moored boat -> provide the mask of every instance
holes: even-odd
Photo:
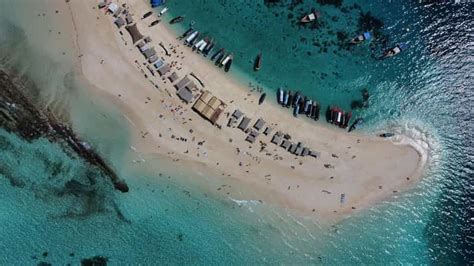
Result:
[[[203,54],[206,58],[208,56],[210,52],[214,49],[215,44],[213,40],[211,40],[209,44],[204,48]]]
[[[169,23],[172,24],[180,23],[180,22],[184,21],[185,16],[177,16],[179,17],[174,17],[176,18],[171,19]]]
[[[215,64],[216,65],[220,65],[222,61],[223,61],[226,55],[223,51],[222,53],[219,54],[216,59]]]
[[[351,38],[350,44],[358,44],[363,42],[367,40],[370,40],[371,38],[372,37],[370,32],[363,32],[365,33],[361,34],[356,37],[352,39]]]
[[[348,111],[350,112],[347,112],[345,113],[344,122],[342,126],[343,128],[347,128],[348,125],[352,116],[352,112]]]
[[[283,105],[286,106],[288,105],[289,99],[289,91],[286,91],[285,94]]]
[[[387,58],[392,57],[398,54],[404,50],[408,48],[409,47],[405,44],[399,44],[394,47],[390,49],[385,51],[382,57],[382,59],[383,59]]]
[[[264,93],[260,96],[259,101],[259,105],[261,105],[264,101],[266,97],[266,93]]]
[[[254,71],[259,71],[261,67],[262,55],[261,51],[257,56],[254,64]]]
[[[155,20],[152,22],[151,23],[149,26],[150,27],[152,27],[158,24],[159,22],[160,24],[160,20]]]
[[[350,132],[356,129],[356,127],[363,123],[364,122],[363,118],[357,118],[354,122],[349,128],[348,132]]]
[[[296,107],[295,105],[293,113],[294,117],[297,117],[299,113],[300,105],[296,104]]]
[[[301,99],[301,94],[298,90],[298,92],[296,92],[294,99],[294,100],[291,104],[292,107],[294,107],[299,104],[299,102]]]
[[[142,16],[141,20],[142,18],[142,20],[152,15],[153,13],[154,12],[150,11],[146,13]]]
[[[158,16],[160,17],[165,14],[168,10],[168,7],[165,7],[159,12]]]
[[[183,33],[178,39],[183,39],[189,36],[189,33],[190,35],[193,31],[194,30],[193,27],[191,27]]]
[[[316,11],[312,11],[311,13],[305,15],[300,21],[300,23],[309,23],[314,21],[318,19],[319,19],[320,15],[320,13]]]
[[[229,54],[228,55],[224,57],[224,59],[220,62],[219,67],[221,67],[225,65],[226,65],[229,60],[232,60],[233,56],[233,54],[231,53]]]
[[[294,97],[292,92],[290,91],[289,93],[288,102],[285,107],[289,108],[290,107]]]
[[[194,51],[201,48],[203,46],[207,45],[207,40],[208,42],[207,38],[204,38],[202,39],[195,44],[192,49]]]
[[[284,97],[284,93],[282,89],[280,88],[278,88],[277,93],[277,101],[279,104],[283,104]]]
[[[227,61],[224,64],[224,71],[227,72],[229,71],[233,61],[233,55],[231,54]]]
[[[185,44],[189,46],[193,44],[191,43],[196,39],[197,39],[199,35],[199,31],[195,31],[189,35],[185,41]]]
[[[219,50],[211,56],[210,60],[214,61],[217,57],[224,53],[225,53],[225,49],[223,48],[222,48]]]

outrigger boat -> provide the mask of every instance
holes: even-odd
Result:
[[[142,16],[141,20],[142,18],[142,20],[152,15],[153,13],[154,12],[150,11],[146,13]]]
[[[262,55],[261,51],[257,56],[255,62],[254,67],[254,71],[259,71],[261,67]]]
[[[168,10],[168,7],[163,8],[159,13],[158,16],[160,17],[165,14]]]
[[[150,27],[152,27],[158,24],[159,22],[160,24],[160,20],[156,20],[152,22],[149,26]]]
[[[260,96],[259,101],[259,105],[261,105],[264,101],[266,97],[266,93],[264,93]]]
[[[214,61],[217,57],[225,53],[225,49],[223,48],[220,49],[220,50],[215,53],[213,53],[215,54],[211,56],[210,60]]]
[[[364,33],[352,39],[351,38],[350,44],[359,44],[367,40],[370,40],[372,37],[370,32],[364,32]]]
[[[176,17],[172,19],[171,19],[169,23],[172,24],[174,24],[182,22],[184,20],[185,16],[180,16]]]
[[[222,53],[218,55],[215,63],[216,66],[220,65],[223,60],[225,59],[226,55],[223,51]]]
[[[214,41],[212,39],[209,44],[204,48],[203,53],[203,54],[206,58],[213,49],[215,45]]]
[[[350,112],[346,112],[344,118],[344,122],[342,126],[342,128],[345,128],[343,129],[347,128],[348,125],[352,116],[352,112],[348,111]]]
[[[198,31],[194,31],[185,41],[185,44],[189,46],[191,46],[193,41],[198,38],[199,34],[199,32]]]
[[[311,13],[305,15],[300,21],[300,23],[309,23],[314,21],[320,18],[320,13],[316,11],[312,11]]]
[[[287,91],[286,90],[285,95],[283,103],[284,106],[287,106],[289,102],[289,91]]]
[[[225,66],[227,63],[233,59],[233,54],[231,53],[229,54],[220,62],[219,67]]]
[[[193,27],[191,27],[183,33],[178,39],[183,39],[187,37],[187,36],[193,32]]]
[[[383,54],[382,59],[383,59],[387,58],[392,57],[398,54],[402,51],[408,48],[406,44],[399,44],[394,47],[384,52],[384,56]]]
[[[356,129],[356,127],[364,122],[363,118],[359,118],[354,121],[354,122],[349,128],[348,132],[350,132]]]
[[[286,106],[285,107],[289,108],[293,100],[293,96],[294,97],[291,91],[289,93],[288,102]]]
[[[284,97],[284,93],[282,89],[280,88],[278,88],[277,93],[277,101],[279,104],[283,104]]]
[[[227,59],[226,57],[227,61],[227,62],[224,63],[224,71],[227,72],[229,71],[233,61],[233,55],[231,54]]]

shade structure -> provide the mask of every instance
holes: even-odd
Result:
[[[135,24],[131,25],[125,27],[126,29],[129,33],[131,35],[133,44],[136,44],[139,40],[143,39],[144,36],[140,33],[137,27],[137,26],[136,22]]]

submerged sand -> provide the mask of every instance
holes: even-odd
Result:
[[[372,136],[349,133],[336,128],[329,128],[301,117],[296,120],[288,110],[269,103],[269,98],[262,106],[257,104],[259,95],[255,94],[203,57],[182,44],[166,26],[167,22],[163,21],[157,26],[149,28],[149,24],[155,17],[140,20],[142,15],[151,10],[147,1],[139,0],[115,1],[120,4],[126,3],[135,20],[141,33],[152,38],[152,42],[160,57],[173,65],[172,71],[163,77],[153,76],[147,71],[145,59],[131,42],[131,38],[123,27],[120,31],[113,23],[114,17],[97,8],[97,0],[71,1],[55,1],[54,6],[64,15],[64,19],[74,33],[73,45],[77,54],[77,74],[91,86],[91,97],[106,97],[117,105],[129,122],[134,134],[133,149],[136,153],[146,156],[155,155],[169,157],[171,167],[198,173],[195,178],[209,176],[213,179],[230,178],[242,187],[249,187],[253,192],[248,194],[235,187],[217,188],[224,197],[258,200],[263,204],[270,204],[288,208],[306,216],[328,219],[339,219],[398,193],[414,185],[421,177],[425,159],[415,147],[402,143],[399,138],[390,140]],[[167,78],[174,70],[181,78],[192,72],[203,81],[205,88],[197,87],[209,91],[226,103],[225,116],[237,109],[252,118],[251,126],[260,117],[275,129],[269,137],[261,134],[254,145],[245,141],[246,134],[238,129],[224,125],[220,129],[205,120],[191,109],[192,105],[183,103],[176,95],[176,90]],[[275,131],[291,134],[293,140],[321,153],[319,158],[296,156],[269,142]],[[169,51],[169,55],[160,47],[160,43]],[[342,193],[345,200],[341,201]]]

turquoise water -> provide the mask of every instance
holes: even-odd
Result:
[[[472,32],[474,22],[471,14],[472,4],[421,5],[414,1],[358,1],[359,8],[349,9],[356,2],[344,0],[347,11],[329,5],[321,6],[306,0],[289,12],[289,0],[267,8],[261,1],[187,1],[169,0],[170,16],[186,14],[186,21],[195,20],[196,27],[212,33],[212,37],[234,52],[236,57],[233,74],[244,82],[260,83],[269,92],[281,86],[300,90],[326,105],[334,103],[349,109],[352,100],[361,98],[361,89],[368,88],[370,95],[369,108],[353,111],[366,120],[363,131],[387,128],[409,135],[430,151],[429,170],[421,183],[411,190],[330,227],[292,215],[283,210],[250,202],[236,202],[214,195],[192,180],[200,177],[168,171],[166,159],[160,159],[153,169],[146,164],[156,164],[151,159],[142,166],[129,164],[137,156],[129,153],[126,124],[111,104],[89,99],[83,84],[75,82],[68,56],[51,55],[38,48],[47,41],[29,33],[36,30],[4,10],[28,10],[28,5],[15,5],[13,1],[0,4],[2,22],[0,28],[0,51],[2,66],[19,71],[37,83],[44,102],[63,111],[83,137],[102,152],[131,187],[131,193],[121,195],[112,190],[110,184],[80,160],[68,157],[57,145],[41,140],[29,143],[0,129],[0,137],[0,264],[34,264],[43,261],[57,264],[78,263],[81,258],[102,255],[115,264],[300,264],[472,264],[473,135]],[[344,30],[350,36],[356,34],[359,11],[368,12],[385,23],[379,32],[389,40],[340,51],[333,33]],[[321,29],[298,29],[287,19],[290,12],[296,17],[311,5],[321,10],[324,22]],[[397,57],[383,61],[374,59],[383,47],[400,41],[409,43],[410,49]],[[64,182],[73,179],[86,183],[91,174],[99,181],[78,195],[64,190]],[[260,49],[264,54],[262,71],[255,73],[251,70],[254,58]],[[302,37],[320,43],[327,41],[327,53],[320,53],[320,47],[300,41]],[[24,55],[41,60],[23,60]],[[20,48],[11,43],[23,43]]]

